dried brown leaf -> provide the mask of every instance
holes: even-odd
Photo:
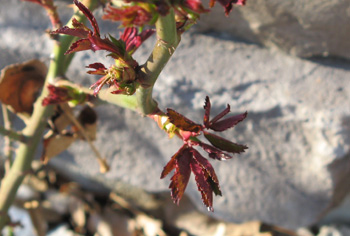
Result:
[[[68,208],[75,226],[76,226],[81,229],[83,228],[86,222],[85,210],[84,203],[81,199],[76,198],[72,198],[71,200]]]
[[[30,187],[39,192],[43,192],[47,191],[49,187],[47,182],[43,179],[41,179],[34,175],[27,175],[25,179],[25,183],[27,183]]]
[[[86,134],[90,140],[96,140],[97,126],[97,115],[94,109],[93,109],[89,106],[85,106],[81,111],[77,118],[77,119],[84,128],[84,130]],[[79,136],[80,139],[84,139],[83,134],[82,136],[81,132],[78,132]]]
[[[49,160],[64,151],[77,139],[76,135],[72,135],[68,134],[64,135],[59,134],[57,135],[53,135],[50,137],[44,139],[44,147],[42,157],[41,156],[41,161],[45,164],[47,164]]]
[[[164,236],[166,235],[164,231],[162,229],[162,222],[159,220],[153,218],[145,214],[141,213],[142,214],[138,214],[135,219],[136,227],[137,228],[142,229],[143,232],[145,236]]]
[[[62,133],[63,130],[67,128],[68,125],[72,124],[72,123],[68,116],[65,115],[65,112],[71,112],[69,113],[73,114],[73,112],[72,108],[67,105],[68,106],[64,106],[64,108],[63,112],[61,106],[57,107],[55,117],[53,118],[54,128],[58,133]]]
[[[126,214],[119,214],[108,207],[104,207],[102,214],[95,211],[90,214],[87,223],[87,227],[90,232],[95,232],[95,235],[111,236],[115,235],[126,236],[132,236],[132,235],[129,231],[128,227],[130,219]]]
[[[35,230],[36,235],[41,236],[45,236],[47,232],[48,227],[46,219],[43,216],[41,207],[39,202],[35,200],[33,201],[29,201],[24,203],[24,208],[26,208],[27,209],[34,227],[34,232]]]
[[[45,64],[38,60],[34,59],[23,63],[10,65],[1,70],[0,81],[0,101],[5,104],[9,106],[14,112],[19,113],[24,113],[31,114],[33,110],[33,105],[37,98],[44,84],[45,78],[47,71]]]

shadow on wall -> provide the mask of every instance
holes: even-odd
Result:
[[[331,163],[328,167],[332,177],[333,185],[333,195],[329,205],[320,215],[318,220],[321,225],[325,224],[338,223],[342,222],[347,224],[350,223],[350,186],[349,182],[350,176],[350,151],[342,158],[336,160]]]

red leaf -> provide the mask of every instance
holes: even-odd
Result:
[[[211,124],[215,123],[223,117],[230,112],[230,107],[231,106],[227,105],[227,108],[220,113],[211,120],[210,123]]]
[[[195,176],[195,180],[199,191],[200,191],[202,198],[203,203],[207,206],[208,210],[213,211],[213,198],[212,189],[208,182],[207,183],[207,179],[201,167],[196,161],[192,160],[190,164],[191,169]]]
[[[245,151],[248,147],[246,146],[234,143],[218,136],[204,131],[204,135],[209,142],[213,145],[221,150],[233,153],[241,153]]]
[[[40,0],[22,0],[25,1],[35,3],[41,5],[43,5],[42,1]]]
[[[231,11],[233,6],[231,5],[235,4],[240,5],[245,5],[246,0],[218,0],[221,5],[225,8],[225,15],[228,16]],[[216,1],[217,0],[211,0],[210,3],[210,7],[213,7]]]
[[[114,44],[109,40],[107,38],[103,39],[100,38],[89,34],[88,39],[91,43],[91,48],[93,51],[104,50],[111,52],[112,52],[112,54],[111,56],[116,59],[119,57],[123,58],[124,56],[124,50],[120,48]]]
[[[97,22],[95,18],[89,9],[85,7],[82,3],[77,0],[73,0],[74,3],[79,9],[87,18],[90,22],[92,26],[94,29],[94,34],[99,36],[100,34],[99,28]]]
[[[170,182],[169,188],[171,188],[171,194],[174,201],[174,203],[178,204],[182,197],[187,186],[190,176],[191,172],[190,165],[191,155],[192,155],[189,150],[189,148],[185,148],[179,153],[177,158],[175,160],[175,172],[171,179],[171,184]]]
[[[184,150],[185,146],[182,146],[179,150],[179,151],[174,154],[171,158],[171,159],[166,165],[163,169],[162,174],[161,172],[161,176],[160,178],[162,179],[166,177],[175,167],[177,159],[179,156],[180,155],[181,155]]]
[[[107,68],[105,68],[105,66],[101,63],[94,63],[87,66],[85,67],[87,68],[91,68],[96,70],[94,71],[88,71],[87,73],[91,74],[102,75],[106,75],[106,72]]]
[[[133,25],[142,27],[143,26],[148,23],[152,20],[152,16],[151,12],[148,11],[141,7],[136,5],[134,6],[130,6],[122,8],[117,8],[113,7],[109,4],[105,10],[105,13],[102,17],[102,19],[106,19],[114,21],[122,21],[122,24],[124,27]]]
[[[209,161],[202,156],[199,152],[194,149],[192,150],[193,156],[194,158],[197,162],[202,168],[202,170],[206,172],[208,176],[207,179],[207,181],[210,185],[215,195],[219,195],[222,196],[221,190],[220,189],[219,182],[213,167],[212,166]]]
[[[51,34],[64,34],[74,36],[81,38],[86,38],[90,31],[86,31],[85,29],[73,29],[66,26],[64,26],[61,28],[51,32]]]
[[[167,111],[167,115],[169,118],[170,122],[174,124],[177,127],[182,130],[187,131],[198,133],[199,132],[202,130],[202,126],[198,124],[197,124],[180,114],[173,110],[168,108]]]
[[[91,42],[87,39],[81,39],[77,41],[72,44],[65,54],[68,54],[80,51],[88,50],[92,48]]]
[[[238,5],[245,5],[246,4],[246,0],[235,0],[234,3]]]
[[[218,196],[216,195],[222,196],[222,193],[220,188],[219,183],[214,182],[212,178],[207,178],[207,181],[210,186],[211,186],[212,190],[216,196]]]
[[[206,128],[208,128],[210,123],[209,124],[210,115],[211,105],[210,100],[208,96],[206,96],[205,100],[205,104],[204,106],[205,112],[203,120],[203,123]]]
[[[92,32],[88,27],[83,24],[85,23],[80,22],[75,18],[73,18],[72,21],[72,25],[74,28],[74,29],[78,30],[82,30],[87,32],[91,32],[92,34]],[[87,36],[86,34],[85,38]]]
[[[137,28],[133,27],[130,27],[126,28],[121,36],[121,40],[123,40],[126,44],[126,52],[127,50],[130,54],[131,53],[135,52],[144,41],[152,35],[155,31],[153,30],[152,29],[143,31],[141,34],[138,34],[138,32]]]
[[[161,176],[160,178],[162,179],[166,177],[175,167],[176,163],[176,157],[178,153],[178,151],[175,155],[174,154],[170,160],[163,169],[162,174],[161,172]]]
[[[209,128],[215,131],[220,131],[220,132],[228,129],[231,128],[246,118],[247,114],[247,112],[234,116],[230,117],[220,121],[213,123],[209,126]]]
[[[105,85],[109,79],[107,76],[108,75],[101,77],[99,80],[92,85],[91,84],[90,89],[94,88],[95,87],[94,91],[93,95],[94,93],[94,96],[97,96],[98,92],[100,91],[104,84]]]
[[[226,153],[225,153],[218,149],[210,145],[200,142],[199,141],[199,145],[203,148],[204,152],[205,150],[208,154],[209,152],[209,157],[214,159],[221,160],[225,160],[230,159],[233,157]]]
[[[49,93],[42,101],[42,105],[45,106],[53,104],[57,104],[69,101],[72,99],[69,95],[68,89],[54,86],[55,85],[48,84],[48,87]]]
[[[204,8],[204,6],[203,6],[201,1],[199,0],[185,0],[183,4],[185,5],[183,6],[185,6],[192,11],[200,14],[201,13],[209,12],[209,10]]]

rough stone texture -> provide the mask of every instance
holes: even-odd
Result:
[[[248,0],[245,7],[236,6],[228,19],[223,14],[223,9],[219,3],[211,14],[202,17],[202,21],[199,25],[200,30],[211,30],[228,32],[236,36],[271,47],[276,47],[294,55],[303,57],[320,56],[332,56],[350,58],[350,1],[346,0],[310,0],[306,1],[302,0]]]
[[[180,46],[157,82],[154,92],[161,108],[171,107],[197,121],[202,121],[204,99],[206,95],[210,96],[215,114],[229,103],[234,113],[249,111],[248,118],[233,130],[225,133],[226,137],[240,143],[248,145],[249,149],[246,153],[226,162],[212,161],[218,175],[224,196],[215,198],[214,206],[215,210],[214,216],[236,222],[251,220],[258,220],[290,228],[295,228],[311,224],[332,200],[333,181],[339,180],[328,166],[336,160],[343,158],[349,150],[350,136],[350,108],[349,104],[350,84],[350,66],[348,62],[331,59],[304,60],[242,42],[233,41],[227,34],[200,34],[186,33]],[[98,167],[92,153],[87,144],[78,142],[61,155],[50,162],[52,166],[89,188],[100,189],[98,185],[92,184],[91,179],[105,187],[118,188],[120,184],[126,182],[153,192],[163,192],[168,190],[169,179],[163,180],[159,179],[162,168],[182,143],[176,139],[169,140],[153,121],[130,111],[108,105],[97,108],[99,115],[99,129],[96,144],[111,165],[111,171],[104,175],[98,173]],[[51,45],[47,37],[40,34],[49,24],[44,13],[38,7],[25,3],[17,6],[17,1],[2,1],[0,11],[1,44],[0,49],[0,69],[12,63],[38,57],[48,60]],[[87,85],[92,84],[97,79],[86,74],[84,66],[94,62],[111,63],[102,53],[78,53],[67,76],[74,81]],[[198,207],[204,211],[195,182],[191,180],[186,192]],[[144,62],[153,44],[152,40],[137,52],[137,58]],[[103,33],[116,29],[107,23],[102,29]],[[257,4],[257,8],[262,7],[268,9],[268,5]],[[70,13],[62,9],[66,16]],[[4,140],[0,137],[0,146]]]

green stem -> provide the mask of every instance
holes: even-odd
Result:
[[[74,37],[68,36],[61,36],[55,44],[53,50],[53,57],[50,63],[49,69],[41,96],[37,100],[34,106],[34,110],[27,126],[23,131],[23,135],[28,137],[30,140],[30,145],[22,144],[18,148],[16,157],[10,170],[1,182],[0,191],[0,233],[7,222],[7,212],[14,200],[16,193],[26,174],[30,170],[32,161],[35,153],[40,142],[46,126],[48,118],[53,114],[54,108],[53,106],[43,106],[41,105],[43,98],[47,96],[48,90],[46,85],[50,82],[54,81],[57,77],[64,77],[64,73],[68,67],[65,63],[65,59],[64,54],[67,50],[74,39]],[[91,9],[91,8],[97,6],[97,0],[91,0],[86,6]],[[75,14],[74,17],[78,18],[83,16],[80,14]]]
[[[0,127],[0,134],[1,134],[13,140],[14,140],[24,143],[28,143],[28,138],[20,133],[17,132],[10,129],[7,129],[1,126]]]
[[[152,95],[153,87],[159,75],[173,54],[180,41],[180,36],[177,31],[176,27],[175,16],[173,9],[171,9],[169,14],[163,17],[159,17],[156,23],[157,42],[150,56],[144,65],[142,66],[140,76],[142,79],[142,84],[137,90],[134,96],[112,94],[107,90],[101,90],[96,98],[91,101],[97,105],[103,103],[108,103],[133,110],[138,111],[143,115],[151,114],[158,110],[158,106]],[[92,91],[85,88],[80,88],[72,83],[68,82],[70,86],[82,90],[84,93],[92,95]],[[67,66],[71,60],[71,57],[66,57],[65,59]],[[63,68],[64,72],[67,68]],[[65,82],[61,84],[67,83]]]
[[[57,29],[61,27],[62,27],[62,23],[60,19],[59,15],[57,11],[57,7],[55,5],[53,0],[49,0],[45,1],[43,6],[46,10],[51,22],[53,29]]]
[[[151,54],[146,63],[142,67],[141,69],[142,79],[143,77],[142,86],[136,90],[136,95],[138,105],[138,109],[141,114],[146,115],[154,113],[158,108],[157,104],[152,97],[153,87],[159,75],[173,54],[180,41],[180,36],[177,32],[175,19],[175,15],[173,9],[171,9],[169,14],[163,17],[161,15],[156,22],[156,26],[157,40],[156,44]]]
[[[5,172],[6,174],[12,165],[13,154],[12,149],[13,143],[11,137],[10,139],[10,135],[6,135],[4,138],[4,154],[6,159],[5,162]],[[2,110],[4,123],[4,127],[0,127],[0,131],[2,128],[6,131],[12,131],[12,124],[10,115],[6,105],[4,104],[2,104]],[[1,134],[1,130],[0,132]]]
[[[0,194],[0,212],[4,214],[0,214],[0,232],[6,223],[7,217],[3,215],[8,211],[10,206],[13,202],[18,188],[24,179],[25,175],[31,168],[31,163],[38,145],[40,141],[45,128],[48,117],[53,113],[53,107],[51,106],[43,107],[41,104],[42,99],[47,93],[46,87],[44,87],[43,93],[36,103],[34,111],[29,123],[23,131],[24,135],[30,138],[30,145],[25,144],[21,144],[18,149],[16,157],[10,170],[7,174],[3,179],[1,183]]]
[[[58,68],[63,74],[67,71],[70,64],[75,54],[76,53],[73,53],[66,55],[59,53],[57,59],[58,62],[60,62],[59,65],[62,68]],[[60,35],[60,41],[61,47],[66,49],[67,51],[69,47],[70,47],[71,43],[77,40],[79,38],[66,35]],[[81,22],[85,22],[86,20],[86,16],[79,11],[76,11],[71,20],[65,25],[69,27],[70,28],[74,28],[72,23],[72,19],[74,18],[78,21]],[[83,2],[85,3],[83,4],[91,10],[89,11],[92,11],[97,8],[99,4],[99,0],[91,0]]]
[[[103,90],[101,90],[98,95],[98,96],[95,101],[92,101],[96,104],[103,102],[103,103],[107,103],[119,106],[125,108],[135,111],[139,110],[138,109],[138,104],[136,96],[124,95],[118,95],[110,93],[111,92],[107,89]]]
[[[136,96],[123,95],[119,94],[112,94],[109,89],[101,89],[96,98],[94,95],[94,91],[88,88],[87,88],[66,80],[60,80],[55,83],[55,85],[59,87],[61,86],[63,87],[67,86],[77,91],[77,92],[85,94],[85,96],[89,96],[90,97],[89,102],[94,104],[95,106],[105,104],[111,104],[125,108],[135,111],[137,111],[138,106],[136,98]]]
[[[55,45],[53,51],[54,56],[51,61],[44,88],[34,107],[34,111],[27,126],[23,131],[23,135],[29,138],[30,145],[25,144],[21,144],[18,149],[16,158],[9,172],[4,178],[1,183],[0,190],[0,232],[7,222],[7,212],[10,206],[13,202],[18,188],[22,182],[26,174],[30,169],[33,158],[46,126],[48,118],[52,115],[54,108],[51,106],[42,107],[41,103],[43,99],[48,94],[47,83],[51,83],[59,77],[63,77],[72,59],[72,56],[64,56],[64,52],[67,50],[74,38],[70,36],[59,36],[59,40]],[[176,30],[175,15],[172,9],[169,14],[163,17],[159,17],[156,23],[157,42],[148,60],[141,68],[142,85],[138,89],[135,96],[117,95],[110,94],[108,91],[100,92],[98,97],[99,101],[106,101],[110,103],[138,111],[145,115],[155,112],[158,108],[157,104],[152,97],[152,93],[153,87],[159,75],[174,52],[180,40],[180,37]],[[97,0],[91,0],[86,6],[91,9],[97,6]],[[85,17],[78,13],[74,17],[81,21]]]

